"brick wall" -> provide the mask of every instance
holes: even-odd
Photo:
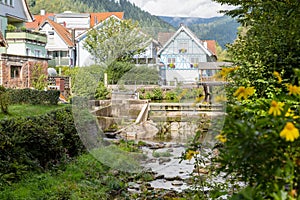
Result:
[[[32,84],[31,75],[32,77],[33,70],[35,70],[35,65],[38,64],[42,67],[42,73],[44,73],[47,77],[47,71],[48,65],[47,60],[32,59],[31,57],[30,61],[28,58],[24,57],[17,57],[5,55],[1,55],[0,64],[0,68],[1,72],[0,73],[0,80],[1,78],[0,84],[2,83],[3,86],[10,88],[30,88]]]

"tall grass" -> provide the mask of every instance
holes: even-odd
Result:
[[[125,184],[121,179],[116,177],[111,173],[110,173],[108,168],[104,166],[89,154],[81,155],[74,161],[67,165],[66,165],[65,169],[52,172],[50,171],[45,173],[39,174],[36,173],[30,174],[19,182],[8,186],[2,186],[0,189],[0,199],[6,200],[11,199],[24,199],[28,200],[33,199],[96,199],[110,199],[111,195],[117,195],[125,188]]]

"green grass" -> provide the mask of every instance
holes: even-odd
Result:
[[[110,199],[110,194],[124,189],[125,183],[119,178],[110,173],[108,168],[104,166],[91,155],[89,153],[84,155],[80,156],[74,161],[67,165],[64,170],[60,170],[53,172],[49,171],[41,174],[33,173],[23,178],[20,182],[9,185],[3,185],[0,188],[0,199],[22,199],[26,200],[31,199],[94,199]]]
[[[53,105],[37,105],[21,104],[17,104],[15,105],[10,105],[8,109],[9,113],[8,115],[3,114],[5,113],[0,112],[0,119],[7,119],[17,117],[24,117],[40,115],[47,113],[53,110],[62,108],[70,105],[63,104]]]

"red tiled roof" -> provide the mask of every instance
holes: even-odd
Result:
[[[211,51],[214,55],[217,55],[216,45],[216,41],[214,40],[204,40],[204,42],[207,42],[207,49]]]
[[[43,22],[50,17],[56,15],[53,13],[47,13],[44,15],[34,15],[34,19],[33,22],[29,22],[25,23],[25,27],[28,29],[37,29],[41,24]]]
[[[99,13],[90,13],[90,27],[92,27],[97,24],[101,22],[111,16],[114,15],[120,19],[123,19],[124,13],[125,12],[103,12]]]
[[[52,26],[54,30],[62,39],[69,47],[75,46],[74,45],[72,41],[72,35],[68,30],[67,28],[62,25],[51,20],[49,19],[44,20],[41,24],[41,25],[47,22]]]
[[[71,34],[66,27],[65,27],[60,24],[53,21],[49,19],[47,19],[48,23],[52,26],[57,34],[59,34],[59,35],[65,42],[68,46],[74,46],[73,42],[72,41],[72,36]]]
[[[1,31],[0,32],[0,47],[7,47],[7,44],[5,39]]]

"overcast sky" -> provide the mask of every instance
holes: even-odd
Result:
[[[226,6],[224,5],[222,6],[219,4],[210,0],[129,0],[130,2],[135,3],[135,5],[148,12],[152,14],[152,15],[167,16],[190,17],[198,17],[207,18],[216,16],[220,16],[223,14],[218,13],[219,10],[228,9],[232,9],[232,7]]]

